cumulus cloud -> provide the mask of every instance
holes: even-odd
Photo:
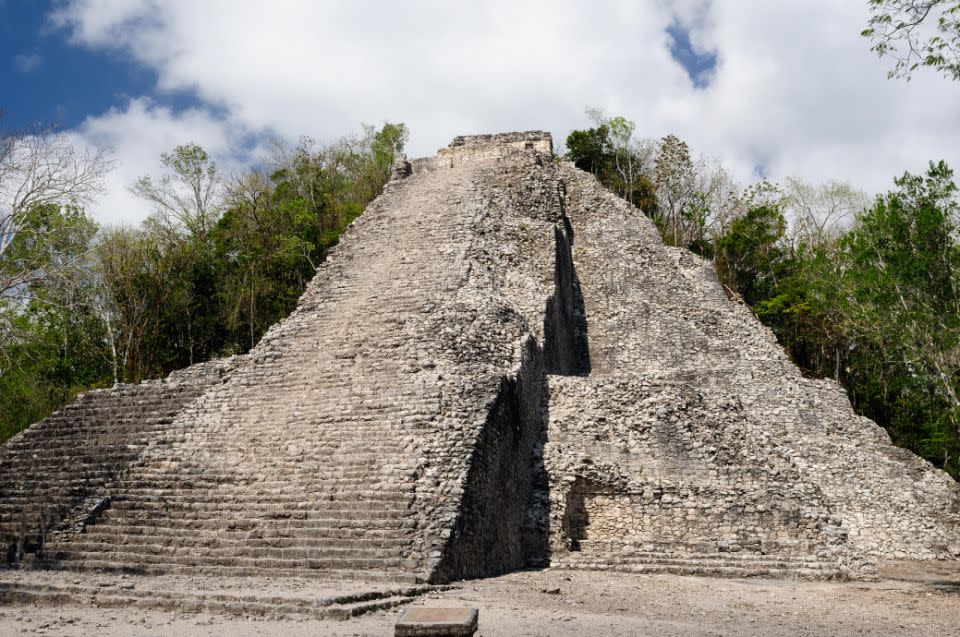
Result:
[[[14,56],[14,66],[20,73],[31,73],[40,67],[43,62],[43,58],[40,54],[32,53],[30,54],[19,54]]]
[[[98,146],[112,149],[117,162],[114,171],[109,174],[105,186],[106,196],[101,199],[94,212],[99,221],[119,225],[130,225],[142,219],[151,212],[149,206],[131,193],[129,187],[143,174],[159,174],[161,169],[160,155],[183,143],[196,142],[217,158],[219,166],[228,172],[249,163],[257,151],[257,147],[249,145],[243,125],[216,117],[204,109],[191,109],[175,113],[171,109],[156,105],[146,98],[131,100],[123,109],[113,109],[99,116],[89,118],[77,129],[68,133],[77,146]]]
[[[954,141],[960,131],[954,96],[957,85],[932,74],[919,74],[911,84],[886,80],[886,63],[875,58],[859,33],[866,21],[866,4],[844,0],[785,0],[776,2],[627,0],[446,3],[412,0],[403,3],[278,1],[267,4],[253,0],[66,0],[53,17],[77,45],[120,51],[158,73],[157,92],[184,91],[196,95],[200,107],[185,113],[170,112],[142,100],[88,121],[79,134],[111,137],[128,174],[142,174],[160,152],[203,131],[222,145],[210,149],[227,157],[242,158],[246,136],[275,133],[292,138],[302,134],[327,139],[358,129],[361,122],[404,121],[412,128],[411,154],[431,154],[456,134],[535,128],[550,129],[558,140],[585,123],[584,107],[599,106],[637,121],[638,133],[656,138],[671,132],[686,138],[694,149],[717,156],[743,181],[756,178],[758,171],[774,179],[794,174],[813,180],[840,178],[869,191],[886,189],[895,173],[923,170],[927,160],[944,158],[960,166]],[[704,86],[696,87],[688,72],[670,55],[677,28],[683,29],[693,52],[717,58]],[[156,147],[136,142],[143,134],[166,142]]]

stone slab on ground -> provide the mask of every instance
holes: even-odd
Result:
[[[474,608],[426,607],[413,607],[405,610],[395,626],[395,637],[460,637],[473,635],[478,627],[478,610]]]

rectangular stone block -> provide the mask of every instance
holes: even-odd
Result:
[[[478,627],[479,610],[471,608],[408,608],[399,619],[395,627],[395,637],[441,637],[470,636],[474,634]]]

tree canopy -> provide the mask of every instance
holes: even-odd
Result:
[[[652,155],[634,157],[638,182],[653,185],[640,207],[655,224],[666,244],[687,247],[713,260],[718,276],[730,295],[741,298],[775,334],[805,375],[834,378],[845,386],[856,410],[886,427],[894,440],[960,478],[960,254],[958,206],[952,171],[942,162],[932,163],[925,175],[906,174],[894,181],[894,190],[873,199],[837,179],[814,185],[792,177],[779,184],[762,181],[745,188],[733,182],[712,160],[694,155],[685,141],[669,134],[657,142],[630,140],[626,148],[652,148]],[[615,167],[614,148],[605,120],[595,127],[571,132],[567,140],[568,157],[626,199],[621,173]]]
[[[888,77],[909,79],[920,66],[928,67],[954,80],[960,80],[960,0],[868,0],[870,15],[867,27],[861,34],[872,41],[871,49],[881,57],[891,58],[893,64]]]

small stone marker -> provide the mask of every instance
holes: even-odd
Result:
[[[440,637],[473,636],[478,627],[478,610],[473,608],[428,608],[418,607],[406,609],[395,626],[395,637]]]

